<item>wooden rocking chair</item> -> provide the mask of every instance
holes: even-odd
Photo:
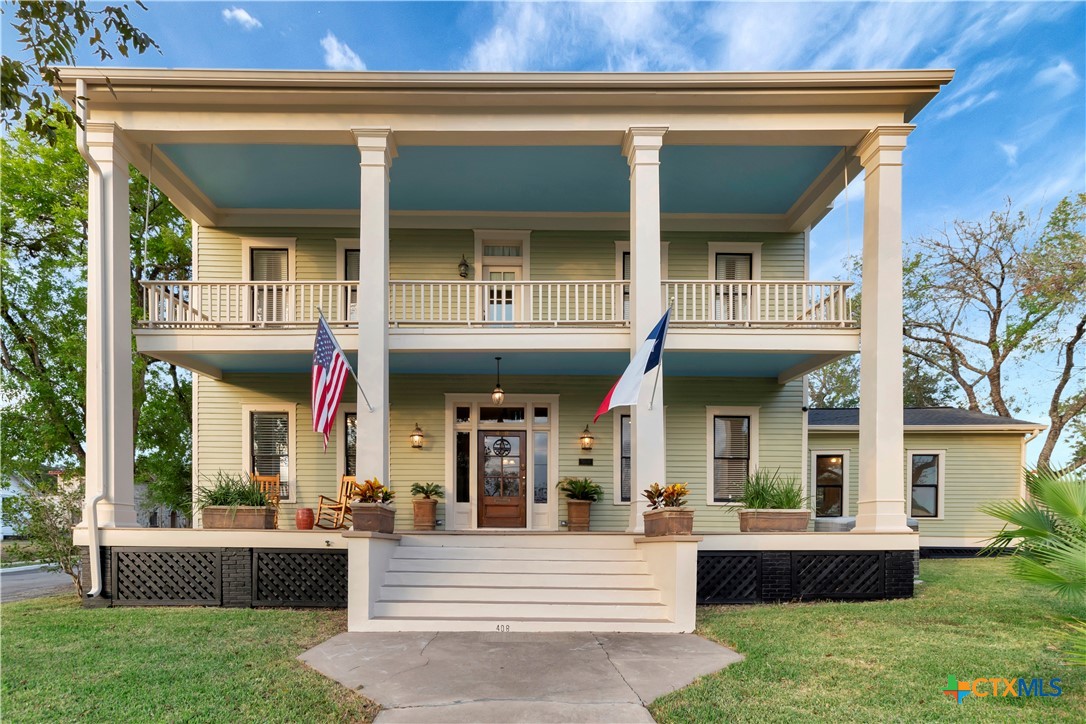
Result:
[[[281,483],[279,474],[271,475],[265,475],[253,474],[251,478],[255,486],[264,493],[270,504],[274,506],[273,528],[278,529],[278,517],[280,508],[281,496]]]
[[[318,507],[314,525],[319,528],[326,529],[336,529],[345,527],[351,520],[350,502],[352,493],[356,483],[355,476],[343,475],[340,481],[337,498],[333,499],[322,495],[318,496]]]

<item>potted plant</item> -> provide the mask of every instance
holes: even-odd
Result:
[[[436,510],[438,499],[443,499],[445,495],[444,487],[436,483],[413,483],[410,492],[415,498],[413,502],[414,530],[436,530]]]
[[[366,481],[355,487],[352,496],[353,500],[351,507],[353,529],[357,531],[370,531],[390,534],[394,531],[395,509],[389,505],[396,494],[375,478]]]
[[[780,475],[779,469],[771,472],[759,469],[746,477],[742,494],[737,501],[740,505],[738,512],[741,532],[798,532],[807,530],[810,513],[801,485],[795,476]]]
[[[556,488],[565,494],[567,501],[567,523],[569,532],[588,532],[590,525],[591,505],[603,495],[603,488],[588,478],[566,478],[557,483]]]
[[[259,489],[246,474],[229,474],[219,470],[213,478],[204,478],[209,484],[199,489],[196,496],[195,509],[202,512],[203,528],[208,529],[273,529],[276,510],[264,492]]]
[[[643,514],[646,536],[691,535],[693,526],[693,509],[684,508],[689,490],[686,483],[674,483],[662,488],[658,483],[654,483],[641,494],[648,500],[650,509]]]

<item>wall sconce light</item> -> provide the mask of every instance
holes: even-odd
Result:
[[[423,446],[424,434],[417,422],[410,437],[412,449],[421,449]]]
[[[590,432],[588,424],[586,424],[585,428],[580,437],[580,446],[583,451],[591,451],[594,444],[594,437]]]
[[[501,356],[495,357],[497,368],[496,385],[492,393],[491,397],[493,404],[500,406],[504,402],[505,396],[504,390],[502,388],[500,382],[500,364]]]
[[[463,253],[460,261],[457,266],[458,270],[459,276],[466,279],[468,275],[470,267],[468,263],[464,254]]]

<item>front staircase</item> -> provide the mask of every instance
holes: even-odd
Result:
[[[673,632],[678,630],[647,563],[631,535],[530,534],[433,534],[404,534],[391,555],[365,627],[369,631],[492,631],[501,633],[555,631],[644,632]]]

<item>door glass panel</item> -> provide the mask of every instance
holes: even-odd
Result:
[[[548,474],[548,448],[549,432],[537,431],[534,435],[534,447],[532,453],[533,457],[534,503],[543,504],[547,502],[549,485]]]
[[[484,495],[492,497],[519,497],[521,492],[522,444],[520,435],[507,435],[497,434],[483,434],[483,455]]]
[[[456,503],[470,503],[470,432],[462,431],[456,433],[455,446],[455,475]]]
[[[511,322],[514,318],[514,300],[515,286],[510,283],[516,281],[517,271],[496,271],[492,270],[487,273],[487,279],[490,283],[488,287],[488,299],[487,320],[494,322]]]

